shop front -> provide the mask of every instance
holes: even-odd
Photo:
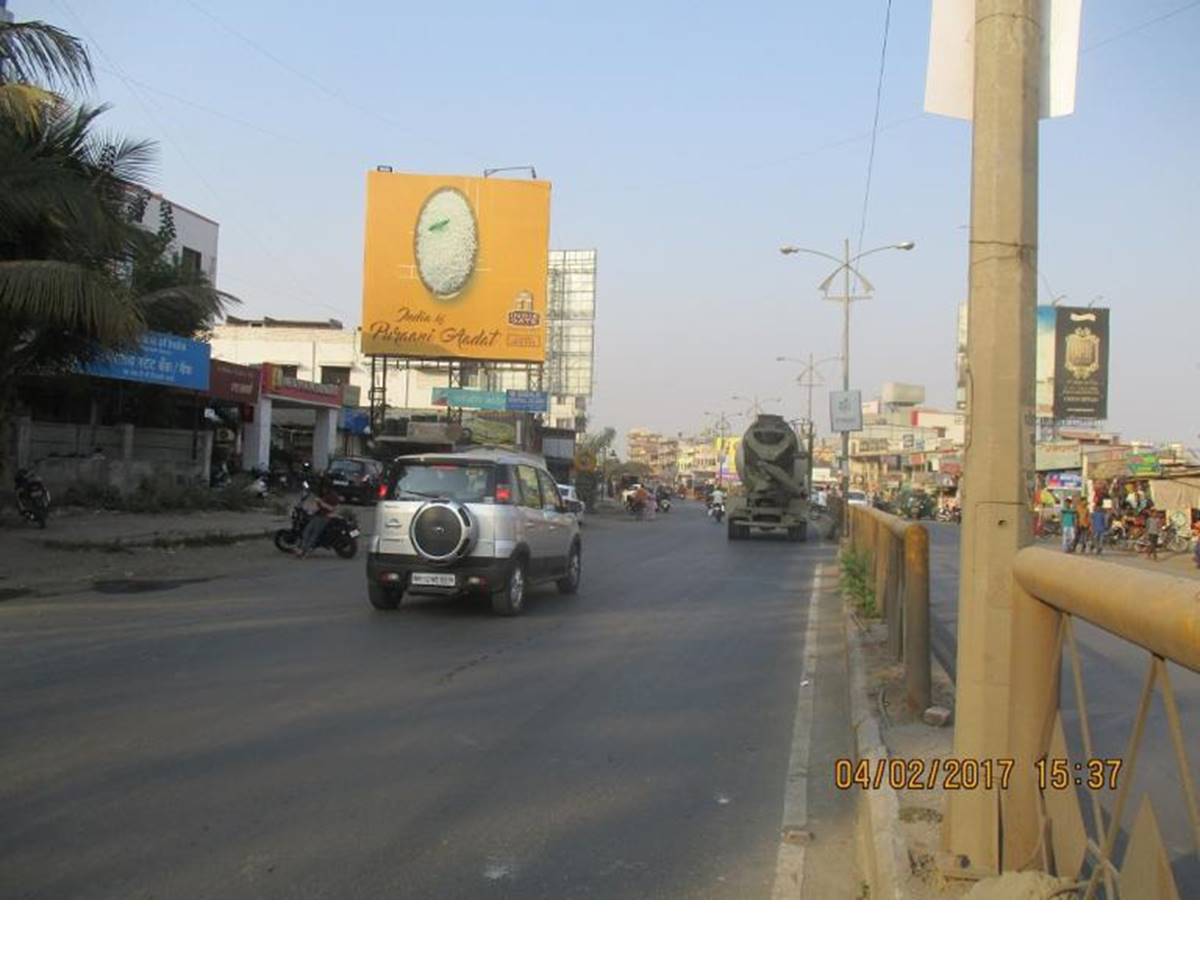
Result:
[[[286,376],[279,365],[262,363],[259,376],[259,395],[253,407],[252,418],[246,429],[242,455],[242,466],[247,469],[270,465],[273,434],[277,441],[276,446],[311,463],[314,470],[323,472],[336,451],[338,427],[343,405],[344,385],[318,383]]]

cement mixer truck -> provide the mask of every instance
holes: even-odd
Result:
[[[779,415],[760,414],[746,431],[737,452],[736,462],[744,493],[729,500],[727,512],[727,531],[729,540],[748,538],[754,531],[783,533],[792,541],[806,541],[809,506],[808,495],[808,454],[787,422]]]

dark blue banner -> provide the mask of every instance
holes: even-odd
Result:
[[[107,354],[84,366],[83,371],[89,375],[162,385],[200,391],[208,391],[211,349],[208,344],[167,334],[152,332],[142,335],[138,350]]]
[[[506,393],[506,407],[507,411],[526,412],[548,412],[548,393],[541,391],[515,390],[510,389]]]

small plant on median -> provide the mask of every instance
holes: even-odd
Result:
[[[840,560],[842,572],[841,577],[841,587],[857,614],[865,618],[877,618],[878,614],[868,555],[849,549],[842,553]]]

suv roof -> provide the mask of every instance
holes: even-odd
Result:
[[[524,464],[544,469],[548,468],[542,455],[503,448],[480,446],[453,452],[429,452],[421,454],[406,455],[395,458],[393,463],[426,463],[430,462],[445,463],[478,463],[482,461],[500,464]]]

